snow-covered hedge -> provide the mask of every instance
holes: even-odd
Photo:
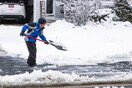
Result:
[[[85,25],[89,19],[90,18],[90,14],[92,13],[97,9],[101,7],[101,4],[99,0],[89,1],[91,0],[65,0],[64,13],[65,20],[69,22],[73,23],[78,26]]]

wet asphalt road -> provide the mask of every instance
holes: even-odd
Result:
[[[42,69],[44,70],[42,71],[46,71],[49,70],[45,68],[45,66],[52,66],[52,64],[48,64],[46,63],[42,65],[34,66],[36,67],[31,67],[26,64],[26,60],[23,59],[18,57],[3,56],[0,56],[0,74],[1,76],[8,75],[12,75],[21,74],[27,72],[31,73],[32,72],[36,69],[37,70]],[[45,69],[43,69],[44,67]]]
[[[42,65],[39,65],[35,67],[30,67],[26,64],[26,60],[23,59],[18,57],[2,56],[0,56],[0,75],[12,75],[25,73],[27,70],[27,72],[31,72],[35,70],[34,69],[38,70],[40,69],[44,72],[48,70],[60,71],[61,72],[71,74],[73,72],[74,72],[79,75],[83,76],[87,76],[88,75],[90,77],[94,76],[95,77],[101,77],[110,76],[121,73],[122,72],[132,72],[132,62],[125,61],[123,62],[113,63],[109,64],[105,63],[98,63],[98,65],[75,65],[61,66],[57,66],[49,68],[46,66],[53,66],[55,65],[46,63]],[[103,71],[103,75],[102,73]]]

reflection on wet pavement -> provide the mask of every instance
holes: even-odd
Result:
[[[41,69],[43,71],[52,70],[70,74],[74,72],[75,73],[81,76],[86,76],[93,77],[91,76],[98,77],[112,76],[115,75],[120,74],[124,72],[131,72],[132,70],[132,62],[130,62],[126,61],[108,64],[109,63],[99,63],[96,65],[74,65],[62,66],[58,66],[51,64],[46,63],[42,65],[39,65],[35,67],[30,67],[26,64],[26,60],[23,59],[18,57],[16,58],[17,57],[4,56],[6,57],[1,56],[0,59],[0,75],[10,75],[21,74],[27,72],[32,72],[32,71]]]

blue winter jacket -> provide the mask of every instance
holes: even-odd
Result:
[[[24,32],[27,31],[26,35],[27,35],[37,38],[39,36],[42,40],[46,41],[46,38],[43,34],[43,30],[40,25],[40,24],[36,22],[34,23],[25,24],[22,28],[22,32],[23,30]],[[36,42],[36,39],[30,38],[26,36],[25,37],[25,41],[34,42]]]

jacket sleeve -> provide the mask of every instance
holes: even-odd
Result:
[[[22,31],[24,31],[24,32],[28,29],[28,25],[26,24],[22,27]]]
[[[42,40],[47,41],[45,36],[43,34],[43,30],[39,36]]]

